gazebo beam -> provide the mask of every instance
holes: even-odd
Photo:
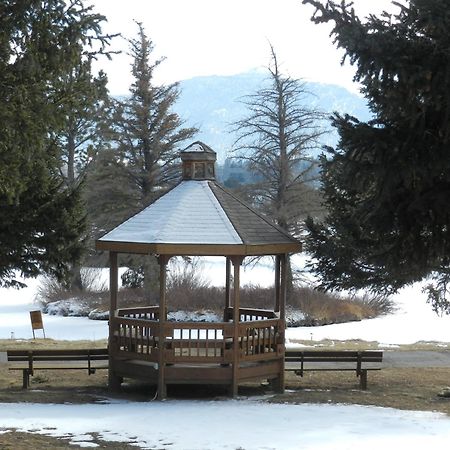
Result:
[[[120,389],[122,378],[117,376],[114,371],[114,357],[117,350],[114,335],[114,319],[118,304],[118,256],[117,252],[110,252],[110,297],[109,320],[109,335],[108,339],[109,355],[108,384],[109,390],[116,391]]]
[[[302,248],[300,242],[295,242],[275,244],[178,244],[146,243],[110,241],[106,240],[96,240],[96,249],[104,251],[115,251],[121,253],[152,254],[186,256],[231,256],[235,255],[248,256],[261,256],[287,252],[292,253],[300,252]]]
[[[167,264],[171,256],[163,255],[158,256],[158,262],[160,267],[159,284],[159,343],[158,366],[158,390],[157,395],[159,400],[166,399],[167,393],[165,378],[165,333],[166,311],[166,292]]]
[[[280,255],[280,300],[279,304],[280,308],[279,311],[280,319],[284,326],[280,330],[281,340],[284,343],[281,345],[285,346],[285,327],[284,329],[285,320],[286,300],[287,276],[287,272],[288,254]],[[285,385],[285,362],[283,357],[280,361],[280,373],[277,382],[276,390],[280,393],[284,393]],[[285,351],[283,348],[283,356]]]
[[[281,293],[280,272],[280,268],[281,260],[280,255],[276,255],[275,260],[275,306],[274,311],[276,312],[280,312],[280,302]]]
[[[231,296],[231,261],[229,257],[226,257],[226,271],[225,292],[225,304],[223,317],[225,322],[228,320],[228,311],[230,307],[231,303],[231,299],[230,294]]]
[[[239,367],[239,333],[240,311],[240,268],[244,258],[241,256],[235,256],[230,258],[234,266],[233,293],[233,353],[232,376],[231,394],[234,398],[238,393]]]

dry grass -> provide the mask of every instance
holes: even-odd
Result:
[[[287,392],[282,395],[276,395],[269,401],[274,402],[305,403],[338,403],[390,407],[405,410],[438,411],[450,415],[450,398],[440,398],[437,394],[450,385],[450,368],[420,368],[398,369],[389,368],[378,371],[371,371],[368,376],[368,391],[362,391],[358,389],[358,380],[353,372],[307,372],[303,378],[299,377],[292,373],[288,373],[286,379]]]
[[[36,434],[18,432],[12,429],[11,431],[1,435],[0,450],[55,450],[80,449],[84,449],[87,447],[69,443],[69,439],[57,438]],[[138,447],[128,444],[116,442],[106,442],[100,439],[94,433],[93,436],[94,439],[90,442],[97,444],[99,449],[124,450],[136,450]]]

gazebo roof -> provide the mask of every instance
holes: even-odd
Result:
[[[96,249],[132,253],[147,253],[177,255],[250,255],[277,254],[301,251],[301,243],[218,185],[214,180],[187,179],[182,181],[174,188],[147,207],[96,241]],[[201,152],[201,143],[195,143],[196,147],[188,147],[188,152],[196,151]],[[207,153],[213,152],[207,147]]]

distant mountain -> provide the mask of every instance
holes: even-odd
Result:
[[[231,148],[236,136],[232,133],[230,124],[246,116],[246,107],[241,103],[244,96],[254,93],[267,83],[267,77],[264,73],[253,71],[247,73],[230,76],[216,76],[198,77],[186,80],[180,82],[181,93],[175,107],[176,112],[185,120],[187,126],[195,126],[200,129],[197,139],[203,141],[214,149],[218,154],[219,160],[224,160]],[[307,83],[307,89],[311,92],[310,105],[330,114],[335,111],[352,115],[361,120],[369,120],[370,114],[365,99],[348,91],[344,88],[334,85],[315,83]],[[335,133],[331,133],[325,138],[323,143],[332,145],[336,143],[337,138]]]

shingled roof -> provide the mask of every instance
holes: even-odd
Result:
[[[140,212],[121,224],[98,240],[96,244],[97,249],[122,252],[182,255],[250,255],[277,254],[302,251],[300,242],[278,227],[265,217],[255,211],[224,189],[213,180],[207,179],[185,179],[169,192]],[[187,153],[200,152],[202,143],[196,142],[194,149],[188,146]],[[208,153],[212,150],[208,147],[204,151]],[[207,162],[210,163],[210,153]]]

